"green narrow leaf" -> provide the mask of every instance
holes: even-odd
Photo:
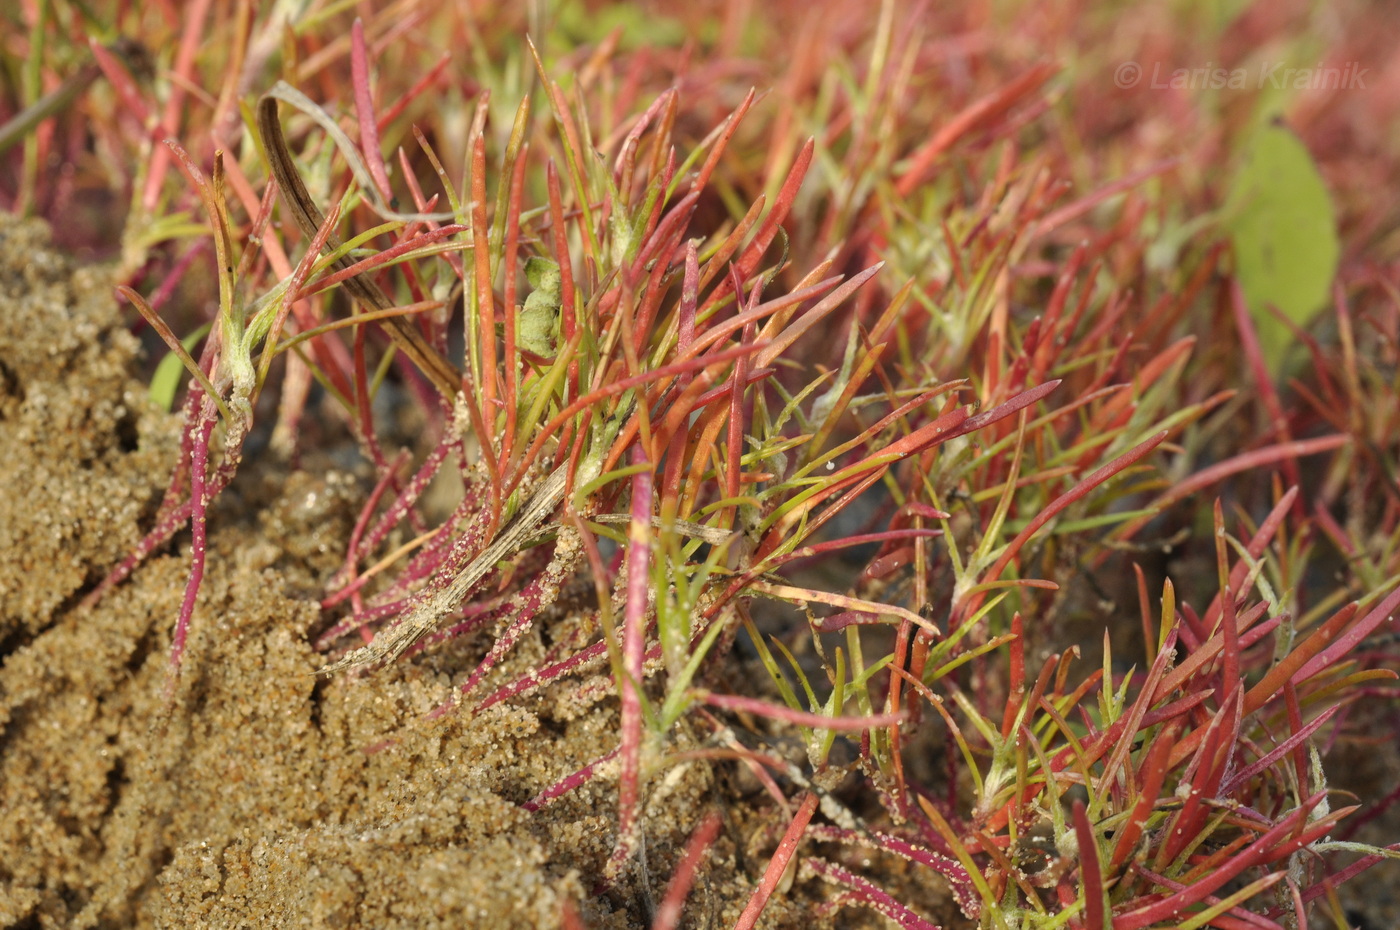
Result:
[[[1285,126],[1277,122],[1263,127],[1253,139],[1244,162],[1233,181],[1225,209],[1226,224],[1233,244],[1236,274],[1246,296],[1257,329],[1263,355],[1274,373],[1279,374],[1292,339],[1289,331],[1267,310],[1270,303],[1298,326],[1306,326],[1327,301],[1340,254],[1333,203],[1322,178],[1305,145]]]
[[[168,352],[159,362],[151,379],[148,391],[151,401],[161,409],[167,411],[172,409],[175,397],[185,369],[183,362],[174,352]],[[211,325],[207,323],[181,341],[187,352],[192,352],[209,330]]]

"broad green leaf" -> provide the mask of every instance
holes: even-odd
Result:
[[[1292,342],[1291,332],[1267,309],[1271,304],[1296,325],[1305,327],[1328,300],[1340,253],[1333,203],[1320,174],[1305,145],[1286,127],[1276,122],[1259,129],[1232,184],[1225,211],[1226,225],[1233,243],[1236,275],[1246,296],[1266,362],[1277,376]]]

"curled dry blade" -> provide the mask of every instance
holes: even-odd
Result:
[[[531,498],[487,546],[440,591],[424,600],[396,623],[380,631],[369,644],[320,669],[320,674],[330,674],[343,670],[381,664],[397,658],[422,637],[433,630],[462,603],[479,581],[500,561],[511,556],[528,541],[538,535],[541,527],[562,501],[566,482],[565,470],[560,468],[550,473],[533,492]]]
[[[272,173],[281,192],[284,204],[308,240],[313,239],[326,218],[312,200],[290,155],[282,132],[275,97],[266,94],[259,102],[257,122]],[[383,320],[392,339],[433,383],[445,399],[453,399],[461,388],[461,373],[431,346],[408,318],[394,316]],[[380,288],[365,275],[345,279],[342,286],[361,304],[375,310],[389,310],[393,304]],[[333,231],[325,240],[324,251],[330,253],[343,244]],[[334,260],[335,268],[344,270],[353,264],[345,255]]]

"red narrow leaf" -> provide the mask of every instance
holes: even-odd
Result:
[[[752,930],[771,896],[779,884],[789,864],[816,809],[818,798],[815,793],[806,792],[785,833],[749,901],[734,926],[734,930]]]
[[[1001,732],[1003,739],[1009,738],[1016,725],[1016,720],[1021,709],[1025,693],[1025,650],[1023,632],[1023,623],[1020,611],[1015,611],[1012,616],[1010,647],[1009,692],[1003,717]]]
[[[1087,930],[1109,930],[1107,919],[1107,896],[1097,843],[1083,803],[1077,799],[1073,804],[1072,816],[1078,848],[1085,912],[1083,927]]]
[[[1222,866],[1181,891],[1148,905],[1115,916],[1112,930],[1140,930],[1163,920],[1171,919],[1183,913],[1185,909],[1202,900],[1246,869],[1263,862],[1267,853],[1278,850],[1280,841],[1306,822],[1309,814],[1324,798],[1326,792],[1319,792],[1311,797],[1248,847],[1235,855]],[[1328,822],[1322,824],[1324,834],[1333,825]]]
[[[1320,673],[1343,657],[1400,608],[1400,587],[1392,593],[1341,636],[1331,641],[1327,648],[1304,664],[1290,679],[1295,682],[1302,682]]]
[[[753,241],[741,254],[736,263],[740,280],[747,281],[754,271],[776,234],[778,226],[785,220],[796,198],[797,193],[811,164],[815,148],[815,139],[808,138],[790,169],[771,210],[764,220]]]
[[[884,263],[880,262],[858,273],[777,333],[769,334],[770,327],[765,327],[763,335],[772,341],[756,359],[756,366],[763,367],[770,365],[781,355],[802,335],[842,304],[854,293],[879,272]],[[762,308],[754,308],[754,312]]]
[[[897,183],[896,192],[900,198],[907,198],[925,179],[934,162],[960,138],[1003,114],[1023,98],[1035,92],[1058,70],[1058,66],[1047,63],[1034,67],[1009,84],[978,100],[958,114],[912,155],[909,166]]]
[[[392,195],[381,148],[378,127],[375,117],[372,93],[369,84],[369,67],[362,20],[357,16],[352,25],[351,36],[351,54],[352,86],[360,133],[360,146],[371,176],[383,200],[388,201]]]
[[[1052,392],[1061,384],[1061,380],[1053,380],[1025,391],[992,409],[970,417],[947,438],[951,438],[967,434],[995,423],[1041,400]]]
[[[525,170],[529,147],[523,144],[513,166],[508,199],[503,267],[504,287],[502,309],[504,321],[504,346],[505,378],[503,398],[506,412],[505,428],[502,436],[501,467],[503,472],[512,456],[516,434],[519,402],[518,398],[521,362],[517,355],[516,307],[517,263],[520,229],[520,216]]]
[[[1133,853],[1157,802],[1169,768],[1169,758],[1173,743],[1182,726],[1180,720],[1173,720],[1167,724],[1151,743],[1138,770],[1139,788],[1127,821],[1117,833],[1109,867],[1110,875],[1117,874]]]
[[[756,90],[751,88],[741,103],[726,119],[715,142],[691,185],[691,193],[698,193],[704,189],[708,183],[711,175],[718,164],[739,124],[751,106],[756,96]]]
[[[983,577],[983,583],[999,578],[1002,572],[1029,539],[1047,523],[1072,503],[1081,499],[1095,488],[1143,458],[1165,440],[1169,433],[1162,431],[1087,476],[1044,508],[1007,546],[1001,557]]]
[[[1295,484],[1286,491],[1261,523],[1245,548],[1252,559],[1258,559],[1277,533],[1298,495],[1298,488]],[[1228,587],[1237,591],[1243,583],[1249,570],[1249,563],[1245,560],[1240,560],[1229,574]],[[1221,595],[1217,595],[1203,618],[1203,622],[1208,628],[1214,626],[1222,605]]]
[[[572,343],[575,335],[576,319],[574,277],[565,225],[559,179],[553,160],[546,163],[546,176],[554,257],[559,266],[561,303],[560,310],[560,327],[561,339],[566,343]],[[570,363],[569,386],[571,395],[577,396],[578,386],[578,364],[576,360]]]
[[[1255,325],[1243,289],[1236,278],[1228,280],[1228,298],[1244,354],[1260,398],[1269,415],[1275,437],[1283,443],[1291,440],[1288,422],[1259,342]],[[1296,486],[1300,481],[1297,459],[1284,459],[1287,481]]]
[[[1213,517],[1218,583],[1220,592],[1219,597],[1223,610],[1221,629],[1223,637],[1223,658],[1221,678],[1221,694],[1228,698],[1233,697],[1240,682],[1240,632],[1237,626],[1235,610],[1235,596],[1230,582],[1223,513],[1219,498],[1214,502]]]
[[[313,295],[350,278],[355,277],[382,266],[401,256],[433,243],[465,231],[467,226],[452,224],[428,231],[399,242],[394,245],[345,268],[319,278],[310,285],[299,287],[292,293],[292,299],[297,300]],[[319,247],[314,239],[313,247],[308,249],[307,255],[310,260],[306,270],[310,271],[320,256]],[[328,217],[327,231],[331,230],[334,224],[329,222],[332,218],[339,218],[338,205]],[[305,275],[301,275],[299,280],[304,280]]]
[[[183,28],[175,55],[175,62],[170,74],[176,79],[168,81],[169,91],[156,133],[158,137],[178,135],[188,87],[199,87],[201,82],[194,76],[195,59],[205,33],[204,27],[213,0],[194,0],[180,10]],[[142,211],[149,216],[155,213],[169,168],[171,151],[165,146],[158,146],[152,150],[150,163],[146,170],[146,181],[141,200]]]
[[[497,393],[498,366],[495,326],[496,318],[488,242],[485,141],[482,135],[474,139],[471,152],[471,194],[472,200],[471,219],[474,267],[474,299],[477,308],[481,354],[480,389],[480,407],[491,415]],[[481,438],[483,445],[487,444],[487,436]],[[513,312],[513,308],[506,308],[506,312]]]
[[[1154,866],[1159,870],[1172,861],[1198,836],[1211,812],[1207,805],[1217,797],[1219,786],[1236,749],[1242,715],[1242,694],[1237,690],[1226,698],[1224,705],[1212,718],[1200,742],[1200,746],[1182,783],[1189,786],[1181,808],[1168,823],[1165,842],[1159,847]]]
[[[1145,181],[1175,168],[1182,161],[1177,156],[1158,161],[1125,177],[1110,183],[1082,198],[1046,216],[1037,223],[1026,238],[1033,240],[1089,212],[1107,200],[1133,188]]]
[[[90,37],[88,41],[90,49],[98,66],[113,88],[121,102],[123,110],[143,127],[151,127],[151,116],[138,85],[132,77],[124,61],[99,42],[96,37]]]
[[[1116,531],[1115,535],[1122,539],[1129,539],[1150,522],[1157,513],[1201,489],[1232,475],[1267,465],[1285,459],[1313,455],[1339,448],[1351,441],[1350,435],[1337,434],[1311,439],[1283,443],[1244,453],[1204,469],[1174,484],[1170,490],[1150,504],[1151,514],[1138,518]]]

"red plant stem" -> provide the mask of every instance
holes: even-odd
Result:
[[[609,883],[615,881],[634,852],[637,843],[643,727],[642,689],[646,646],[646,629],[649,606],[653,472],[642,448],[637,446],[632,449],[632,464],[648,467],[634,475],[631,482],[631,521],[628,534],[626,593],[622,649],[622,680],[618,682],[621,712],[619,796],[619,831],[617,843],[604,872]]]
[[[911,862],[922,864],[946,880],[960,908],[965,915],[975,919],[980,909],[980,903],[968,872],[957,860],[938,852],[924,848],[897,836],[877,831],[856,831],[828,825],[815,825],[808,828],[808,836],[817,841],[842,843],[880,849]]]
[[[345,619],[316,639],[315,648],[322,651],[346,632],[383,617],[408,610],[421,603],[446,586],[454,574],[483,546],[487,528],[480,519],[470,523],[466,532],[454,538],[452,531],[460,520],[475,513],[480,506],[480,494],[477,485],[470,485],[466,496],[446,525],[440,528],[434,538],[409,563],[398,575],[390,587],[376,595],[377,605],[368,610]],[[413,594],[398,601],[392,600],[410,586],[427,576],[429,583]],[[362,582],[357,582],[332,596],[338,603]]]
[[[577,553],[562,554],[557,548],[546,569],[533,576],[514,600],[517,615],[492,643],[487,653],[459,690],[462,696],[470,694],[494,665],[511,650],[539,613],[557,597],[560,587],[576,565]],[[448,704],[432,713],[429,717],[436,717],[452,705]]]
[[[711,811],[704,818],[692,834],[668,885],[666,892],[653,920],[651,930],[674,930],[679,924],[683,904],[693,884],[696,873],[704,856],[717,837],[723,820],[718,813]]]
[[[178,496],[188,469],[198,424],[198,412],[204,395],[193,382],[187,391],[183,407],[181,438],[176,460],[152,529],[145,535],[132,552],[97,585],[82,601],[82,606],[90,607],[96,604],[107,591],[127,578],[152,551],[170,538],[189,517],[192,503],[187,499],[181,501]],[[208,375],[216,359],[217,339],[206,339],[197,365]],[[216,474],[214,493],[222,489],[221,476]]]
[[[206,509],[210,499],[209,490],[207,486],[208,448],[217,415],[212,399],[206,396],[200,406],[200,418],[191,451],[191,494],[192,562],[173,638],[167,692],[171,693],[179,673],[189,625],[204,572],[207,543]]]
[[[473,712],[478,713],[502,701],[528,693],[575,670],[601,660],[607,655],[607,643],[597,642],[558,662],[528,672],[489,695],[476,705]]]
[[[907,930],[940,930],[937,926],[926,920],[876,884],[839,866],[820,858],[812,857],[805,861],[805,866],[827,881],[847,889],[837,900],[844,903],[859,904],[868,907]]]
[[[779,884],[817,807],[818,796],[811,792],[806,792],[751,898],[734,926],[734,930],[752,930],[771,896]]]
[[[459,637],[482,627],[489,623],[494,623],[498,621],[509,598],[505,597],[498,597],[466,605],[458,611],[462,621],[442,630],[428,634],[405,650],[404,656],[412,656],[431,646]]]
[[[152,551],[164,543],[190,518],[191,502],[187,500],[166,512],[151,531],[140,541],[132,552],[100,582],[98,586],[83,599],[82,606],[92,607],[109,591],[128,577]],[[174,495],[173,488],[168,494],[168,498]]]
[[[614,760],[619,754],[620,749],[615,749],[604,755],[542,791],[534,797],[520,805],[525,810],[535,812],[541,809],[557,798],[592,780],[598,769]]]
[[[352,530],[344,565],[342,570],[347,578],[353,580],[364,533],[376,507],[393,480],[398,470],[409,457],[408,449],[402,449],[399,453],[383,472],[370,494]]]
[[[394,501],[362,538],[348,557],[356,560],[363,559],[381,543],[394,526],[398,524],[421,495],[436,474],[448,454],[459,442],[449,437],[434,448]],[[349,577],[343,568],[327,587],[333,591],[321,604],[323,608],[331,606],[343,599],[342,592],[338,588],[348,582]]]

